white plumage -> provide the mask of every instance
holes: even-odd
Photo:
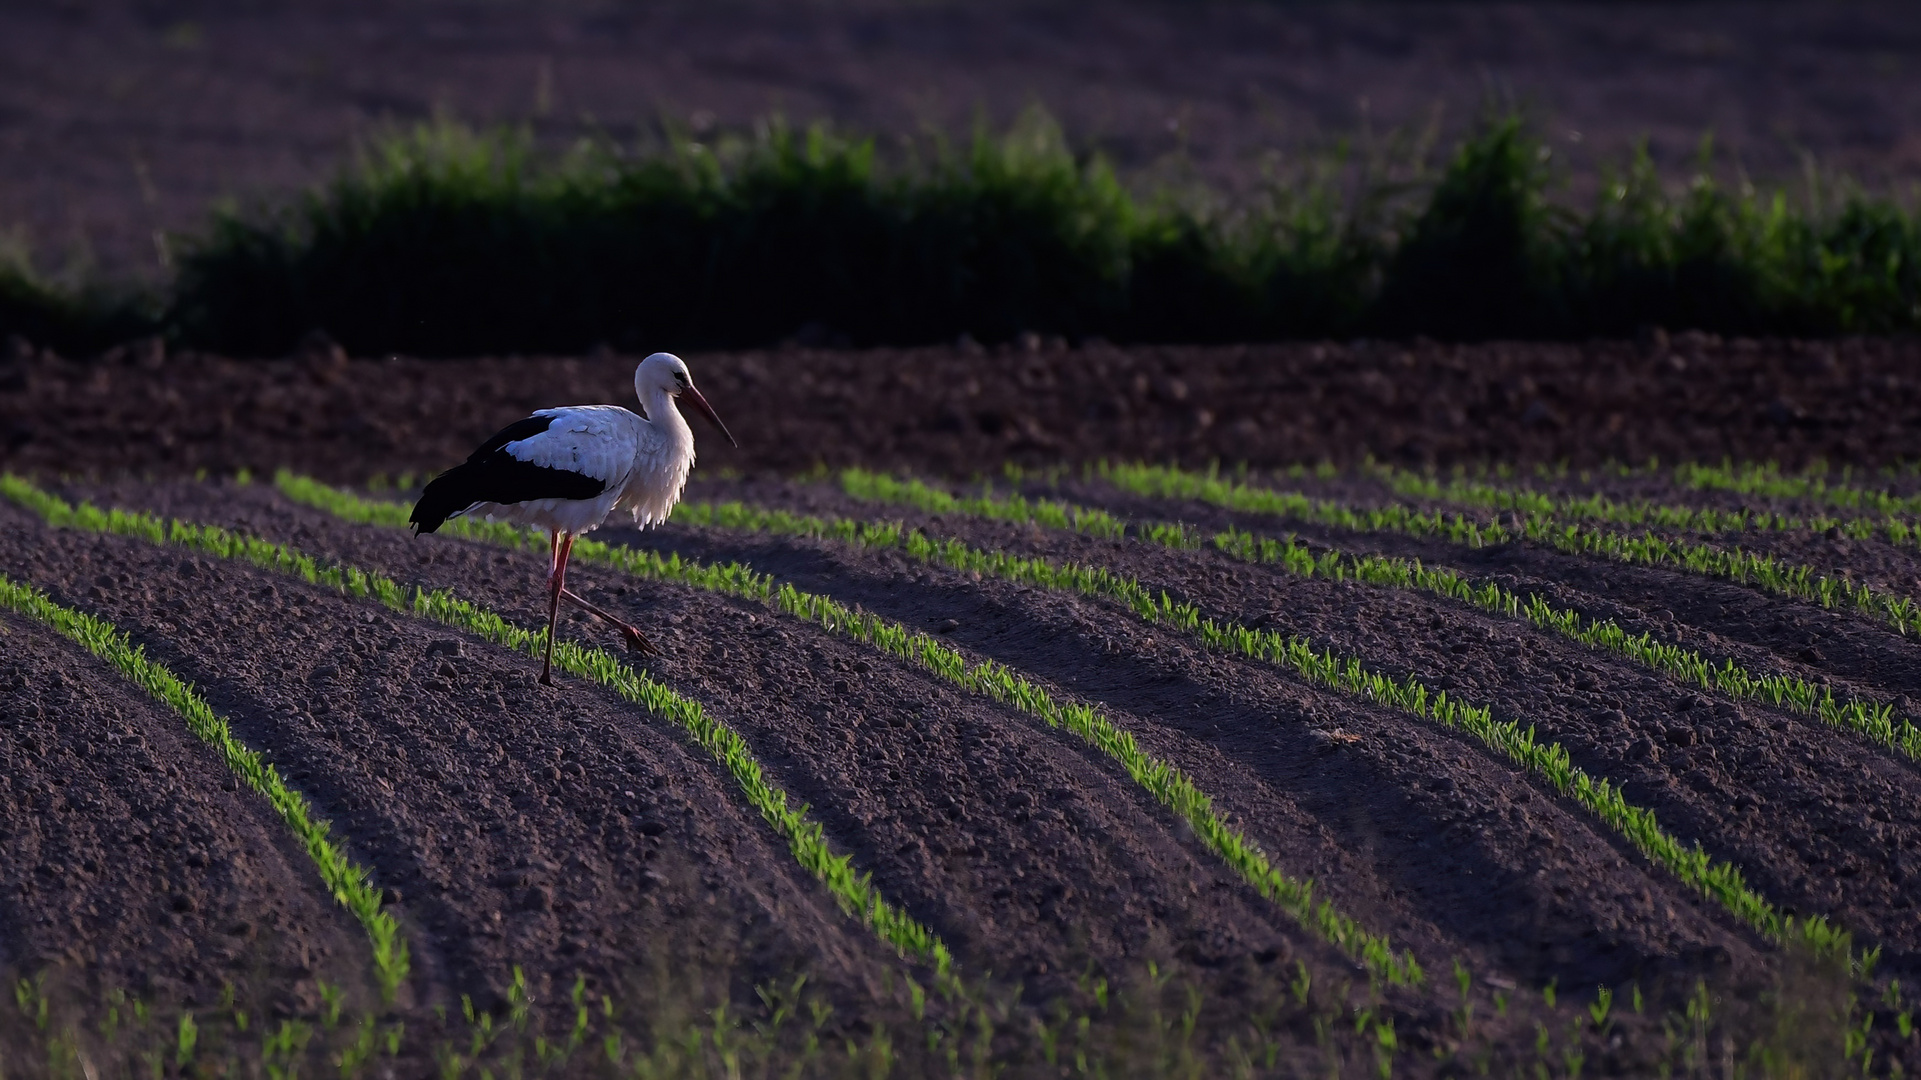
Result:
[[[551,651],[559,601],[565,598],[620,628],[632,648],[653,651],[640,631],[592,605],[565,588],[565,568],[574,538],[601,525],[614,510],[629,510],[637,527],[664,523],[680,497],[695,460],[693,432],[676,407],[676,398],[684,397],[734,443],[732,436],[694,385],[684,361],[669,353],[654,353],[636,367],[635,390],[646,415],[608,404],[542,409],[498,432],[460,465],[436,478],[424,491],[411,516],[418,533],[433,533],[447,517],[470,513],[542,528],[551,533],[549,654],[540,679],[550,684]]]

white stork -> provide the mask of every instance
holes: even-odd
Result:
[[[665,352],[649,355],[636,369],[634,384],[644,415],[613,405],[584,405],[539,410],[496,433],[459,465],[430,481],[410,516],[417,534],[432,533],[448,518],[472,512],[550,531],[549,634],[540,682],[551,686],[551,661],[559,602],[564,598],[620,629],[630,649],[653,653],[653,646],[638,629],[591,604],[565,587],[565,571],[575,537],[596,528],[616,509],[629,509],[640,528],[665,522],[680,497],[695,459],[693,433],[673,402],[683,395],[735,445],[739,445],[694,385],[685,362]]]

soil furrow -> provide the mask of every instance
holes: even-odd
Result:
[[[880,552],[878,555],[881,564],[892,569],[898,569],[901,564],[893,552]],[[1343,846],[1351,846],[1354,841],[1354,836],[1339,836],[1339,840],[1343,841]],[[1404,809],[1404,807],[1391,807],[1391,811],[1389,811],[1389,817],[1404,817],[1404,813],[1390,813],[1395,809]],[[1178,750],[1182,753],[1190,753],[1196,749],[1195,746],[1184,746]],[[1362,838],[1362,846],[1367,846],[1372,843],[1372,838]],[[1266,792],[1266,798],[1272,798],[1274,794],[1271,789]],[[1492,875],[1493,871],[1483,872],[1483,879]],[[701,530],[694,530],[702,536],[712,536],[706,532],[701,532]],[[619,537],[622,530],[613,530],[614,535]],[[1254,796],[1254,801],[1258,801],[1263,796]],[[1175,648],[1178,650],[1180,644],[1176,644]],[[1324,827],[1321,832],[1327,832]],[[1333,836],[1330,831],[1328,836]],[[1001,657],[1001,659],[1007,659],[1007,657]],[[894,576],[899,578],[899,575]],[[1026,593],[1026,590],[1021,591]],[[1005,615],[1005,610],[1002,614]],[[1388,891],[1393,893],[1393,890]]]
[[[671,528],[654,542],[698,558],[745,558],[789,581],[906,621],[935,626],[950,618],[959,643],[1106,705],[1146,746],[1190,772],[1266,844],[1300,828],[1272,817],[1277,809],[1310,819],[1325,843],[1310,871],[1344,907],[1374,926],[1402,922],[1527,979],[1543,981],[1578,967],[1620,980],[1753,960],[1753,939],[1664,874],[1623,853],[1580,812],[1534,792],[1523,778],[1457,736],[1395,713],[1302,685],[1267,666],[1206,654],[1175,633],[1140,626],[1110,605],[914,566],[896,555],[859,552],[835,545]],[[1646,911],[1686,912],[1651,920]]]
[[[1881,749],[1784,710],[1710,702],[1697,691],[1649,674],[1622,658],[1592,652],[1552,634],[1418,593],[1296,578],[1268,568],[1250,568],[1216,552],[1175,553],[1149,544],[1111,542],[950,516],[939,528],[971,541],[1126,571],[1231,618],[1284,628],[1379,661],[1385,671],[1412,672],[1471,700],[1494,702],[1501,714],[1536,724],[1592,772],[1622,780],[1632,801],[1654,810],[1668,827],[1743,867],[1755,887],[1800,914],[1823,914],[1885,948],[1887,963],[1904,971],[1921,961],[1921,937],[1915,929],[1911,883],[1921,872],[1907,854],[1921,843],[1921,774]]]
[[[666,653],[647,667],[743,732],[780,785],[808,804],[841,850],[849,851],[887,893],[942,936],[969,970],[1020,979],[1043,994],[1054,992],[1091,960],[1109,969],[1179,958],[1210,979],[1280,978],[1296,954],[1321,970],[1350,971],[1351,965],[1221,867],[1123,772],[1070,737],[1000,705],[958,692],[920,670],[812,627],[772,617],[765,607],[687,589],[641,582],[583,563],[570,571],[570,584],[601,606],[633,612]],[[222,523],[434,587],[450,586],[502,609],[536,615],[542,558],[441,537],[416,539],[395,530],[350,525],[261,491],[196,493],[183,485],[147,501],[157,511]],[[569,621],[563,635],[606,637],[593,622]],[[115,505],[121,492],[95,492],[95,502]]]
[[[322,810],[381,879],[416,948],[416,985],[434,1000],[471,992],[484,1007],[498,1003],[514,964],[523,965],[538,998],[553,1000],[580,973],[602,990],[751,1000],[753,984],[806,970],[821,990],[842,1001],[871,997],[894,960],[823,894],[704,762],[612,696],[581,686],[560,704],[536,689],[523,658],[277,575],[125,539],[42,528],[9,507],[10,564],[28,580],[112,614],[152,654],[197,684],[245,742],[260,748]]]
[[[238,784],[216,752],[191,734],[180,717],[77,644],[22,616],[9,613],[0,620],[0,812],[0,970],[13,977],[46,975],[51,996],[93,1006],[115,989],[169,1004],[208,1006],[232,983],[238,1001],[283,1016],[317,1007],[319,980],[350,988],[357,1000],[379,1000],[365,940],[350,914],[337,906],[302,848],[267,802]],[[10,575],[20,568],[11,557],[1,565]]]

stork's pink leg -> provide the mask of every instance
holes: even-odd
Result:
[[[644,654],[653,654],[657,651],[648,639],[638,629],[587,601],[570,590],[562,589],[561,597],[578,606],[612,625],[622,633],[629,649]]]
[[[564,578],[566,563],[571,550],[573,537],[556,531],[553,536],[553,559],[548,582],[550,604],[549,619],[549,634],[542,671],[539,680],[542,684],[551,686],[551,664],[557,629],[558,604],[564,591]]]

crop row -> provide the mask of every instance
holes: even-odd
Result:
[[[1535,518],[1718,534],[1749,532],[1834,531],[1853,540],[1882,539],[1897,545],[1912,546],[1921,541],[1921,526],[1892,516],[1839,518],[1822,515],[1793,516],[1775,511],[1686,506],[1645,500],[1619,501],[1599,492],[1586,495],[1559,495],[1519,486],[1489,483],[1457,476],[1448,480],[1376,464],[1369,471],[1400,497],[1448,502],[1510,512]]]
[[[1424,511],[1400,505],[1362,508],[1225,479],[1215,472],[1195,472],[1170,466],[1103,464],[1096,475],[1123,490],[1146,497],[1192,499],[1239,511],[1265,514],[1355,532],[1387,532],[1479,548],[1524,539],[1549,545],[1565,553],[1662,568],[1731,581],[1833,610],[1850,610],[1905,634],[1921,634],[1921,603],[1867,586],[1822,575],[1809,567],[1744,551],[1662,538],[1649,533],[1637,536],[1563,523],[1548,516],[1526,512],[1515,527],[1476,521],[1464,515]]]
[[[1921,516],[1921,494],[1902,494],[1886,486],[1872,487],[1857,481],[1871,474],[1866,470],[1844,465],[1836,472],[1820,460],[1798,473],[1785,473],[1777,463],[1736,462],[1725,458],[1720,464],[1684,462],[1668,470],[1652,459],[1644,467],[1612,463],[1593,469],[1574,470],[1566,464],[1537,463],[1531,470],[1536,480],[1564,484],[1575,476],[1583,483],[1591,482],[1597,472],[1608,479],[1666,481],[1692,491],[1719,491],[1774,500],[1796,500],[1885,517]],[[1921,465],[1884,466],[1873,472],[1884,481],[1913,480],[1921,473]],[[1513,483],[1520,474],[1512,465],[1498,464],[1475,469],[1476,476]],[[1327,463],[1315,474],[1323,480],[1339,476],[1339,469]],[[1284,470],[1290,478],[1299,479],[1306,471],[1295,467]],[[1469,470],[1457,468],[1456,475],[1467,475]]]
[[[1494,718],[1489,708],[1466,704],[1411,678],[1401,680],[1369,670],[1360,659],[1317,650],[1305,639],[1214,620],[1192,605],[1149,590],[1131,577],[1105,569],[972,548],[958,540],[935,541],[896,522],[862,522],[818,517],[733,503],[681,503],[673,520],[685,525],[836,540],[870,548],[898,550],[920,561],[1054,591],[1076,593],[1116,601],[1143,621],[1174,626],[1189,633],[1211,648],[1291,669],[1310,682],[1464,731],[1516,764],[1543,777],[1556,792],[1572,798],[1689,887],[1709,897],[1772,941],[1805,943],[1819,952],[1850,956],[1849,936],[1818,917],[1802,920],[1784,914],[1748,886],[1738,868],[1725,861],[1714,861],[1697,843],[1690,847],[1665,830],[1651,811],[1628,803],[1618,786],[1575,766],[1563,746],[1538,741],[1533,728]],[[1864,969],[1874,962],[1873,952],[1855,961]]]
[[[1211,543],[1221,552],[1246,562],[1274,565],[1297,576],[1357,581],[1380,587],[1417,590],[1463,602],[1495,615],[1526,621],[1583,645],[1618,655],[1678,680],[1740,700],[1761,702],[1818,718],[1831,727],[1854,732],[1913,760],[1921,760],[1921,730],[1906,717],[1896,717],[1892,705],[1865,700],[1837,701],[1831,689],[1792,675],[1755,674],[1726,657],[1719,665],[1693,650],[1657,640],[1651,633],[1631,634],[1612,619],[1592,620],[1571,609],[1557,608],[1534,592],[1523,596],[1495,582],[1475,583],[1457,570],[1423,565],[1419,560],[1327,549],[1318,553],[1291,535],[1277,540],[1230,527],[1211,536]],[[1199,534],[1191,528],[1164,522],[1126,523],[1105,511],[1054,501],[991,493],[958,497],[919,482],[848,468],[839,477],[843,490],[860,499],[912,506],[936,514],[957,514],[1069,529],[1112,540],[1131,533],[1147,542],[1188,551],[1200,545]]]
[[[1717,490],[1776,499],[1799,499],[1890,518],[1900,516],[1921,516],[1921,495],[1902,495],[1883,489],[1869,488],[1853,483],[1853,469],[1844,469],[1839,481],[1830,482],[1825,469],[1793,475],[1783,474],[1778,466],[1725,462],[1721,465],[1685,464],[1676,467],[1673,475],[1677,483],[1694,490]]]
[[[131,642],[128,635],[103,619],[58,604],[43,592],[0,574],[0,606],[45,624],[119,670],[125,677],[178,714],[193,734],[213,748],[235,777],[251,790],[266,798],[304,847],[332,896],[355,916],[368,937],[383,999],[391,1001],[410,969],[409,949],[392,915],[381,908],[381,890],[372,883],[371,871],[353,862],[330,836],[329,823],[315,815],[305,797],[288,787],[275,768],[234,738],[229,724],[194,689]],[[17,497],[10,483],[5,494]]]
[[[792,804],[784,791],[770,783],[744,739],[732,728],[706,714],[700,705],[625,665],[604,650],[560,641],[554,648],[554,662],[564,670],[602,685],[681,728],[725,769],[748,800],[784,840],[797,862],[826,885],[842,907],[902,954],[932,965],[939,975],[947,976],[952,956],[937,936],[881,896],[868,875],[853,870],[850,856],[835,855],[828,846],[821,826]],[[178,546],[280,573],[357,598],[371,598],[391,609],[458,628],[501,646],[533,656],[542,654],[545,633],[528,631],[445,590],[407,589],[387,577],[348,566],[324,566],[311,556],[279,543],[240,535],[215,526],[164,520],[150,514],[69,504],[13,476],[0,477],[0,494],[40,514],[51,525],[132,537],[152,543]]]
[[[909,661],[968,692],[984,695],[1067,730],[1117,761],[1152,797],[1189,824],[1211,851],[1258,891],[1319,936],[1366,964],[1375,974],[1393,983],[1418,983],[1425,977],[1412,954],[1396,954],[1386,937],[1369,932],[1325,900],[1314,903],[1312,882],[1290,877],[1272,865],[1263,852],[1222,820],[1208,795],[1176,767],[1141,750],[1135,739],[1099,711],[1080,703],[1061,703],[1045,690],[997,663],[970,664],[962,654],[932,637],[824,597],[779,584],[738,563],[712,565],[582,538],[575,543],[574,559],[615,568],[631,575],[754,600]],[[296,501],[358,523],[406,528],[408,508],[403,504],[371,500],[282,471],[276,479],[281,492]],[[456,536],[523,550],[539,550],[544,543],[531,532],[500,523],[457,518],[446,526]]]

